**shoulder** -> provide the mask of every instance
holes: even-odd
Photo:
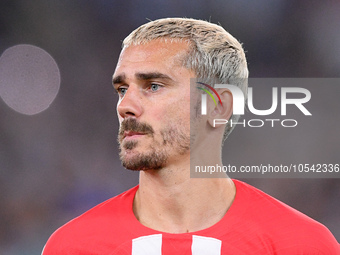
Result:
[[[62,226],[53,233],[46,244],[43,254],[60,254],[61,251],[70,251],[73,249],[79,253],[80,246],[84,248],[92,243],[103,244],[112,242],[112,239],[120,240],[118,236],[112,236],[114,233],[119,234],[121,229],[122,230],[129,227],[130,221],[126,218],[132,210],[132,204],[135,193],[139,186],[137,186],[96,206]],[[66,254],[73,254],[72,252]]]
[[[239,181],[234,180],[237,191],[238,207],[247,212],[245,216],[246,221],[258,231],[265,239],[270,241],[278,252],[280,249],[285,250],[290,250],[295,251],[300,250],[304,252],[308,251],[314,254],[340,254],[339,245],[335,238],[325,226],[293,208],[250,185]]]

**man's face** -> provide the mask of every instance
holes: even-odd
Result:
[[[184,42],[163,42],[159,40],[154,40],[144,45],[130,46],[122,50],[113,78],[114,86],[119,95],[117,109],[120,126],[118,138],[120,146],[120,157],[124,167],[133,170],[159,169],[172,164],[179,160],[190,157],[190,78],[195,77],[194,72],[181,66],[181,61],[188,49],[188,44]]]

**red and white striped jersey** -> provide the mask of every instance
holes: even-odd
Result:
[[[331,255],[340,254],[340,246],[334,237],[326,227],[294,209],[251,186],[242,182],[233,179],[236,187],[236,195],[233,203],[223,218],[216,224],[206,229],[190,233],[174,234],[161,232],[145,227],[135,218],[132,208],[134,196],[139,186],[137,186],[121,194],[102,203],[64,225],[55,232],[48,241],[43,251],[43,255],[151,255],[221,255],[230,254],[234,255],[257,254],[323,254]]]

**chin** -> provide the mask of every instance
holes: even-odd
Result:
[[[153,152],[146,154],[135,152],[130,151],[132,150],[123,150],[120,154],[120,158],[123,166],[128,169],[137,171],[144,170],[158,170],[162,168],[166,165],[168,157],[165,154],[158,152],[153,151]]]

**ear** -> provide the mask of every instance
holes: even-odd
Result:
[[[215,125],[214,122],[215,119],[225,120],[229,120],[232,115],[233,110],[232,105],[233,107],[233,100],[232,93],[227,89],[220,89],[219,88],[218,93],[220,96],[221,102],[217,101],[218,102],[216,106],[212,108],[210,108],[211,110],[209,115],[208,116],[208,121],[210,125],[214,128],[216,127],[217,128],[223,125]]]

